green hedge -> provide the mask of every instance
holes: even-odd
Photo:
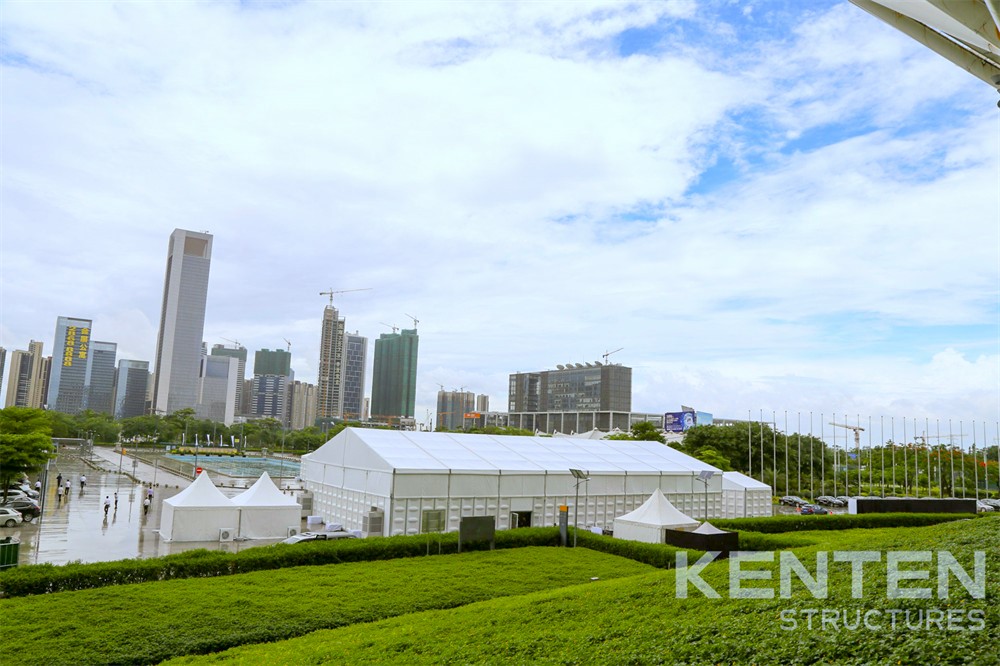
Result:
[[[703,551],[688,550],[664,544],[645,543],[625,540],[604,536],[581,530],[578,534],[577,546],[622,557],[663,569],[674,569],[677,553],[687,550],[689,562],[693,562],[703,555]],[[573,534],[571,529],[569,537],[572,545]]]
[[[775,533],[811,530],[838,530],[862,528],[913,527],[927,526],[951,521],[974,518],[974,514],[928,514],[906,513],[880,513],[878,514],[839,514],[811,515],[791,514],[757,518],[714,519],[710,522],[720,529],[757,532],[762,533]]]
[[[237,553],[229,553],[199,549],[158,558],[118,560],[109,562],[29,565],[7,569],[0,573],[0,595],[13,597],[173,579],[213,577],[288,567],[384,560],[457,552],[457,533],[309,542],[291,545],[252,547]],[[530,546],[554,546],[559,544],[558,527],[496,531],[496,548],[518,548]],[[488,548],[485,543],[463,548],[469,550]]]

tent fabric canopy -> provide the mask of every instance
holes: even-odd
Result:
[[[232,501],[223,494],[212,482],[207,472],[201,472],[189,487],[170,498],[164,500],[164,503],[175,507],[233,507]]]
[[[615,537],[630,540],[652,543],[664,543],[664,529],[683,530],[694,530],[700,523],[675,508],[658,487],[642,505],[633,511],[615,518],[613,532]]]
[[[189,486],[178,494],[164,500],[161,511],[160,535],[164,540],[183,541],[209,541],[218,540],[222,529],[236,529],[239,519],[239,508],[214,485],[207,472],[202,472]]]
[[[706,521],[700,525],[697,529],[693,530],[693,533],[706,535],[723,534],[728,534],[729,532],[718,528]]]
[[[282,493],[265,470],[257,481],[247,490],[232,498],[232,502],[238,506],[245,507],[256,507],[293,506],[302,508],[294,498]]]

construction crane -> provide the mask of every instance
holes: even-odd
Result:
[[[608,363],[608,357],[611,355],[623,350],[625,348],[620,348],[613,351],[606,351],[606,352],[602,357],[606,366]]]
[[[221,337],[219,338],[225,341],[232,343],[238,348],[242,346],[240,342],[237,340],[235,340],[219,336]]]
[[[856,448],[860,448],[860,432],[866,431],[864,427],[859,426],[855,426],[831,422],[830,421],[829,425],[846,428],[854,431],[854,436]]]
[[[383,322],[378,322],[382,325],[387,327],[391,329],[393,334],[396,334],[398,330],[399,330],[397,326],[389,324],[387,324]]]
[[[292,342],[286,338],[283,338],[287,345],[287,350],[289,354],[290,352]]]
[[[404,315],[408,317],[413,321],[413,325],[414,329],[416,329],[419,322],[417,318],[412,315],[404,313]]]
[[[351,289],[347,290],[335,290],[331,289],[327,291],[323,291],[319,292],[319,295],[325,295],[329,296],[330,303],[329,304],[331,308],[333,305],[333,297],[335,294],[339,294],[359,291],[372,290],[372,288]]]

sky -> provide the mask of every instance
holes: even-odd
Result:
[[[251,351],[291,347],[296,378],[315,383],[325,290],[369,289],[334,296],[348,329],[369,337],[368,395],[374,338],[417,320],[420,339],[416,418],[427,422],[440,387],[489,394],[491,409],[506,411],[508,375],[603,359],[633,367],[633,411],[660,413],[687,405],[723,417],[817,418],[907,418],[939,424],[1000,419],[1000,122],[994,89],[845,1],[467,2],[7,2],[0,5],[0,341],[9,353],[40,339],[50,355],[57,316],[93,319],[93,339],[118,342],[118,359],[154,360],[168,238],[176,227],[214,235],[205,335],[208,346],[236,339]]]

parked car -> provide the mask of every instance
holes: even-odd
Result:
[[[822,505],[834,507],[842,507],[846,504],[841,500],[835,497],[831,496],[827,496],[823,495],[816,498],[816,503]]]
[[[41,506],[33,499],[24,496],[15,498],[9,497],[6,502],[0,502],[0,507],[5,507],[14,509],[21,513],[23,520],[27,522],[32,520],[41,513]]]
[[[788,495],[790,496],[784,496],[779,499],[779,503],[783,505],[792,506],[802,506],[808,504],[809,502],[801,497]]]
[[[17,510],[7,507],[0,507],[0,525],[7,527],[13,527],[23,522],[23,517]]]
[[[279,542],[285,544],[294,544],[309,541],[334,540],[343,539],[353,539],[358,537],[351,533],[346,531],[332,531],[328,532],[305,532],[287,538]]]
[[[979,501],[986,505],[991,506],[995,510],[1000,510],[1000,500],[994,499],[985,498]]]
[[[28,491],[18,488],[8,488],[6,492],[6,496],[8,500],[18,498],[37,499],[38,494],[33,491]],[[3,492],[0,492],[0,500],[3,500]]]
[[[977,500],[977,512],[991,512],[995,510],[993,506],[981,500]]]
[[[824,515],[830,513],[827,509],[821,506],[813,504],[806,504],[800,508],[799,512],[803,515]]]

